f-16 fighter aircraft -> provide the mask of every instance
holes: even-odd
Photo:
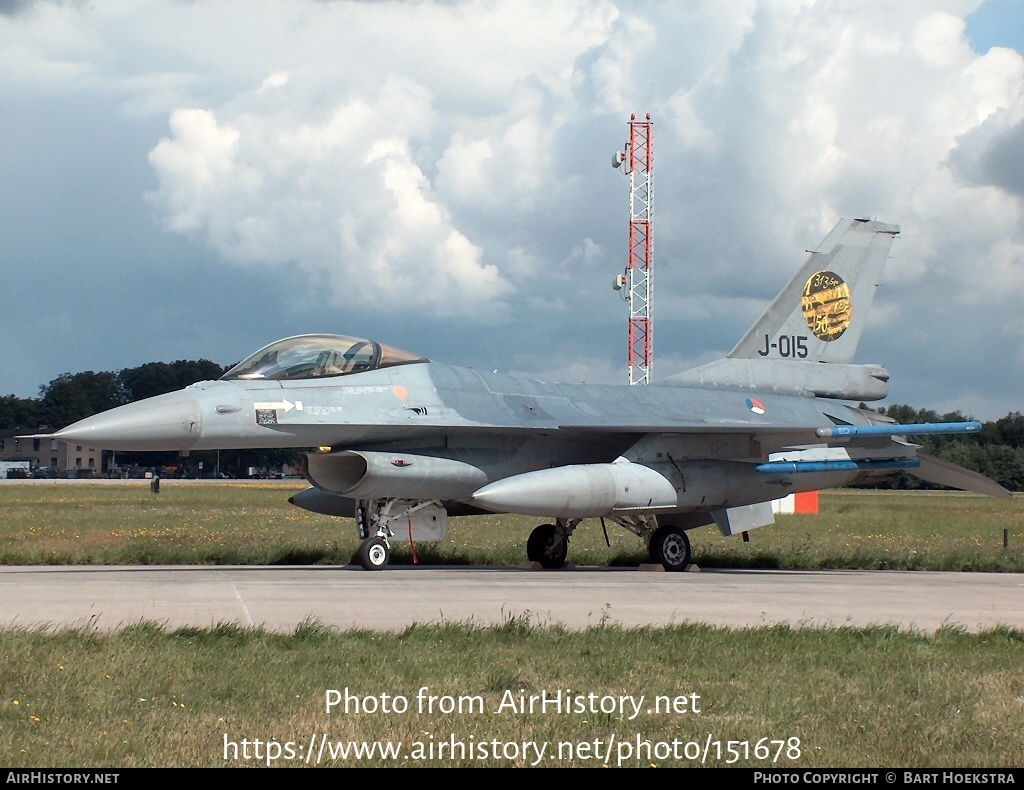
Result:
[[[450,516],[513,512],[544,518],[527,540],[527,557],[546,568],[563,567],[574,530],[586,517],[610,520],[646,541],[652,561],[671,571],[685,570],[692,558],[688,530],[714,522],[725,536],[773,523],[771,501],[787,494],[878,480],[903,469],[931,482],[998,496],[1010,495],[990,479],[922,453],[908,438],[918,434],[978,432],[979,422],[901,425],[841,401],[873,401],[886,397],[888,374],[882,366],[853,364],[854,352],[898,226],[860,219],[840,222],[727,357],[646,386],[605,386],[544,382],[447,365],[370,340],[338,335],[304,335],[274,342],[232,368],[222,377],[86,418],[53,435],[63,441],[117,450],[180,450],[260,448],[320,448],[305,455],[305,475],[312,487],[290,498],[295,505],[315,512],[354,518],[362,542],[359,561],[368,571],[386,568],[394,541],[444,539]]]

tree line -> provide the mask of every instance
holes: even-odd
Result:
[[[181,389],[195,382],[219,378],[228,368],[204,359],[149,363],[115,372],[64,373],[42,387],[38,398],[20,398],[14,395],[0,396],[0,429],[21,429],[34,432],[40,429],[57,430],[78,420],[117,406]],[[1024,491],[1024,416],[1018,410],[996,420],[985,422],[980,433],[968,435],[941,435],[914,437],[925,452],[987,476],[1012,491]],[[298,453],[290,451],[258,450],[221,453],[221,469],[241,470],[250,466],[269,467],[296,461]],[[959,422],[971,419],[958,411],[941,414],[931,410],[898,404],[876,409],[879,413],[903,424],[931,422]],[[119,456],[143,466],[180,465],[175,453],[123,453]],[[879,485],[884,488],[918,489],[934,487],[904,471]],[[212,453],[195,453],[191,464],[194,470],[201,460],[205,469],[213,469]]]

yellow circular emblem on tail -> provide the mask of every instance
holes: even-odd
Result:
[[[840,337],[849,326],[851,314],[851,301],[849,287],[842,278],[830,271],[820,271],[815,273],[806,281],[802,296],[802,311],[806,324],[815,337],[826,342],[832,341]]]

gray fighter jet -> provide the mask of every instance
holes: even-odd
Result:
[[[305,475],[312,487],[290,498],[295,505],[319,513],[354,518],[361,539],[360,562],[368,571],[387,567],[393,542],[443,540],[450,516],[513,512],[545,518],[526,542],[527,557],[548,569],[563,566],[572,533],[584,518],[601,518],[621,526],[646,541],[652,561],[673,572],[685,569],[692,558],[687,531],[713,522],[728,536],[773,523],[771,501],[787,494],[872,481],[905,469],[928,481],[1002,497],[1010,494],[987,478],[922,453],[908,438],[916,434],[978,432],[979,422],[899,426],[876,413],[842,403],[884,399],[889,375],[882,366],[852,364],[869,308],[898,226],[859,219],[841,220],[728,357],[646,386],[603,386],[537,381],[442,364],[374,341],[339,335],[305,335],[274,342],[235,366],[221,378],[88,417],[54,434],[59,440],[117,450],[180,450],[259,448],[320,448],[305,455]]]

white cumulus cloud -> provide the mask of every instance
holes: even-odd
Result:
[[[629,113],[651,113],[655,123],[655,369],[666,375],[671,364],[727,351],[819,240],[842,216],[868,216],[903,225],[865,343],[875,342],[896,383],[951,366],[942,338],[954,324],[968,365],[993,372],[999,386],[953,375],[948,396],[991,405],[995,388],[1018,403],[1023,381],[1024,320],[1019,319],[1024,289],[1024,58],[1012,48],[971,49],[964,24],[981,0],[866,0],[852,4],[795,0],[711,0],[682,3],[644,3],[609,0],[377,3],[274,0],[192,3],[95,0],[87,4],[29,4],[0,20],[0,58],[6,95],[99,98],[119,111],[108,123],[162,125],[140,148],[149,151],[147,197],[157,229],[193,240],[231,271],[270,272],[307,285],[311,301],[345,307],[351,317],[398,310],[411,323],[443,318],[483,343],[496,339],[524,352],[507,366],[598,379],[620,369],[617,359],[581,372],[581,361],[625,352],[625,310],[608,286],[626,262],[626,184],[607,163],[622,148]]]

